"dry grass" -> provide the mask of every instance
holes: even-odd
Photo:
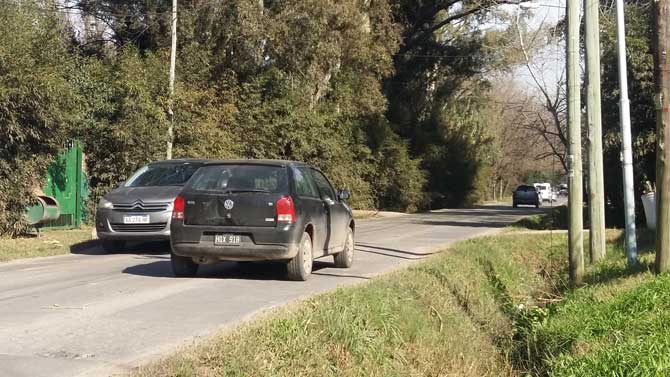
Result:
[[[513,321],[500,297],[500,284],[506,284],[506,292],[524,302],[532,301],[532,292],[547,288],[537,272],[550,257],[536,249],[549,247],[549,237],[520,236],[510,237],[486,238],[460,243],[450,251],[421,264],[395,272],[363,285],[320,295],[294,307],[228,332],[136,371],[135,376],[364,376],[515,376],[510,357]],[[491,266],[495,266],[495,277],[491,276]]]
[[[53,230],[41,232],[41,236],[37,238],[36,234],[31,234],[16,238],[0,238],[0,262],[4,262],[17,259],[26,258],[58,255],[70,253],[72,247],[91,239],[91,228],[87,227],[82,227],[81,229],[65,230]]]

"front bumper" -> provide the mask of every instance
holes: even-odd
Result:
[[[120,211],[112,209],[98,209],[96,213],[96,230],[98,238],[105,240],[149,241],[164,241],[170,239],[170,224],[172,211],[168,210],[157,212],[134,212]],[[149,215],[149,224],[124,224],[124,215]]]

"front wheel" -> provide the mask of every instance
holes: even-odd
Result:
[[[171,263],[173,272],[176,277],[194,277],[197,273],[199,265],[192,260],[192,258],[188,257],[179,256],[171,252]]]
[[[352,228],[348,228],[347,232],[346,241],[344,247],[342,251],[334,255],[334,259],[335,267],[340,268],[349,268],[353,265],[354,255],[354,236]]]
[[[289,280],[298,281],[306,281],[311,273],[312,271],[313,260],[312,247],[312,241],[310,235],[306,232],[304,232],[300,242],[298,253],[288,262],[287,267],[288,276]]]

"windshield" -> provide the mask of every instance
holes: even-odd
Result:
[[[139,170],[130,178],[126,181],[125,187],[138,187],[161,186],[181,186],[186,183],[200,166],[199,164],[181,163],[179,164],[157,164],[145,166]]]
[[[196,174],[190,184],[190,188],[195,190],[233,192],[258,192],[281,193],[288,191],[287,169],[283,167],[262,165],[216,165],[204,167]]]
[[[525,186],[521,185],[523,186],[519,186],[516,191],[536,191],[535,187],[531,186]]]

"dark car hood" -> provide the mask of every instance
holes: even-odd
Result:
[[[106,199],[113,203],[133,203],[138,200],[140,200],[146,203],[153,202],[173,202],[176,197],[184,187],[180,186],[153,186],[151,187],[121,187],[116,189],[105,195],[105,199]]]

